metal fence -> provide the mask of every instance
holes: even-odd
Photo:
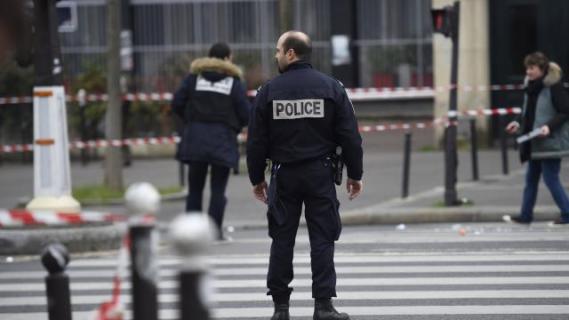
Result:
[[[176,89],[193,59],[206,55],[210,44],[219,41],[228,42],[234,51],[234,62],[243,67],[247,88],[254,89],[276,74],[274,59],[275,44],[281,30],[281,0],[130,0],[130,6],[126,6],[132,32],[132,53],[134,67],[130,75],[131,81],[130,91],[149,92],[170,92]],[[359,83],[364,87],[421,86],[432,85],[432,53],[430,17],[431,0],[356,0],[358,39],[353,42],[359,49]],[[106,91],[105,75],[106,63],[106,0],[76,0],[78,18],[76,31],[61,34],[65,79],[69,94],[76,94],[80,87],[93,94]],[[331,35],[331,10],[334,0],[288,0],[291,26],[308,33],[313,41],[313,63],[317,69],[329,74],[332,70]],[[123,110],[125,136],[155,136],[171,134],[173,130],[167,102],[159,103],[135,102]],[[31,123],[31,104],[0,107],[0,144],[28,143],[33,135]],[[87,138],[103,138],[105,104],[101,102],[91,103],[82,109],[74,102],[69,104],[68,113],[70,139],[80,138],[80,115],[85,114]],[[0,96],[25,95],[31,92],[30,70],[19,78],[26,81],[15,81],[6,68],[0,78]]]
[[[276,73],[273,59],[275,43],[280,31],[279,0],[131,0],[130,16],[132,20],[135,88],[142,91],[174,90],[181,76],[186,73],[190,63],[194,58],[205,55],[209,46],[216,41],[229,42],[234,51],[235,62],[244,68],[248,86],[253,89]],[[431,32],[429,13],[431,0],[357,0],[358,39],[353,43],[360,48],[360,82],[362,86],[386,87],[391,86],[419,86],[432,84],[432,65]],[[106,36],[105,29],[105,0],[78,0],[78,28],[76,32],[62,34],[64,60],[70,80],[90,66],[104,64]],[[328,73],[331,68],[330,25],[335,22],[330,19],[330,8],[334,0],[290,0],[293,28],[307,32],[313,38],[314,50],[313,62],[318,69]]]

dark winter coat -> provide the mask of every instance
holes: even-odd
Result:
[[[228,61],[212,58],[200,58],[193,62],[190,69],[190,73],[183,81],[180,87],[175,93],[172,104],[173,111],[184,120],[184,127],[181,136],[182,140],[178,148],[177,159],[183,162],[200,161],[227,167],[234,168],[238,165],[239,157],[237,135],[248,122],[248,115],[251,107],[241,80],[241,72],[238,67]]]
[[[532,159],[541,159],[558,158],[569,156],[569,96],[565,90],[561,82],[562,74],[561,68],[555,63],[550,63],[547,73],[543,78],[532,81],[526,81],[526,92],[524,96],[524,101],[521,118],[521,132],[524,134],[546,125],[550,128],[550,135],[544,138],[540,137],[533,139],[530,143],[525,143],[520,146],[520,157],[523,162]]]

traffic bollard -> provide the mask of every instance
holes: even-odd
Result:
[[[146,219],[149,215],[153,215],[158,211],[160,200],[160,196],[156,189],[149,183],[135,183],[128,188],[125,194],[125,203],[131,217],[129,221],[130,252],[131,264],[132,299],[133,319],[138,320],[158,320],[158,264],[155,257],[155,252],[157,245],[157,239],[154,230],[154,222]]]
[[[504,175],[508,175],[509,173],[509,164],[508,155],[507,140],[505,128],[506,126],[505,120],[506,120],[505,116],[501,115],[499,117],[499,121],[500,143],[501,154],[502,164],[502,171]]]
[[[179,308],[181,320],[206,320],[210,319],[209,310],[209,294],[212,288],[208,285],[207,276],[207,262],[205,256],[210,243],[213,241],[217,231],[215,224],[208,215],[202,214],[181,214],[170,224],[170,237],[175,249],[182,258],[181,270],[179,276]]]
[[[402,198],[407,198],[409,193],[409,184],[410,168],[411,148],[411,144],[412,134],[406,131],[404,141],[404,149],[403,170],[402,193]]]
[[[471,157],[472,167],[472,177],[473,181],[477,181],[479,180],[479,176],[478,153],[478,144],[477,139],[476,122],[476,118],[471,118],[469,119],[470,127]]]
[[[48,320],[72,320],[72,313],[70,297],[69,278],[64,272],[69,262],[69,255],[66,247],[59,243],[54,243],[45,248],[41,255],[41,260],[44,267],[49,273],[45,279],[47,299]]]

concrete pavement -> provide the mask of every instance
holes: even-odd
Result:
[[[364,192],[357,200],[349,201],[343,186],[337,188],[344,224],[369,224],[373,223],[388,224],[436,222],[483,221],[500,221],[503,214],[516,214],[521,200],[524,168],[520,165],[515,151],[509,151],[510,175],[501,175],[500,153],[496,150],[480,151],[479,158],[481,181],[471,182],[470,154],[466,149],[459,153],[458,183],[457,188],[459,197],[465,197],[472,200],[472,204],[458,207],[446,208],[442,207],[444,175],[444,156],[442,152],[425,152],[420,150],[430,144],[430,135],[422,131],[415,132],[410,175],[410,198],[400,200],[403,155],[402,151],[403,135],[399,132],[364,134]],[[224,226],[244,229],[266,227],[266,206],[252,198],[248,179],[245,173],[231,176],[227,192],[228,202]],[[179,184],[177,161],[170,159],[160,159],[146,160],[136,159],[132,166],[124,170],[125,182],[148,181],[159,187],[171,187]],[[5,164],[0,167],[0,208],[10,208],[16,205],[18,198],[30,196],[33,189],[33,173],[31,165]],[[72,165],[72,179],[74,186],[101,184],[102,178],[102,163],[94,162],[83,168],[77,162]],[[559,214],[546,188],[541,185],[536,211],[536,220],[551,220]],[[183,197],[172,201],[164,201],[158,220],[165,225],[184,209]],[[106,206],[91,206],[85,209],[117,213],[125,213],[122,205]],[[569,163],[565,163],[560,177],[566,185],[569,181]],[[210,198],[207,184],[204,196],[204,210]]]

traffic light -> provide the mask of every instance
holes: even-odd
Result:
[[[456,2],[454,6],[447,6],[441,9],[432,9],[431,12],[433,24],[433,31],[436,33],[440,33],[447,37],[455,38],[458,34],[458,27],[459,23],[458,14],[458,6]]]

